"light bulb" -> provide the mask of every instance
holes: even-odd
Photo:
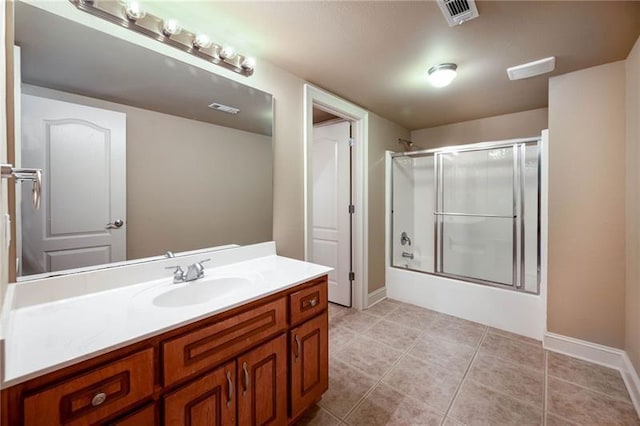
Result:
[[[169,19],[165,21],[164,22],[162,30],[162,31],[164,35],[169,37],[175,35],[179,34],[182,30],[182,28],[180,24],[177,20],[173,19]]]
[[[256,62],[255,58],[251,57],[245,57],[241,64],[241,68],[243,68],[245,70],[252,70],[255,68]]]
[[[224,46],[226,47],[223,47],[219,54],[220,58],[224,60],[231,59],[233,59],[236,55],[235,49],[234,48],[229,46]]]
[[[143,18],[146,14],[139,3],[135,1],[130,1],[125,4],[125,13],[128,18],[133,21],[136,21]]]
[[[197,49],[202,49],[210,47],[212,43],[211,39],[206,34],[200,33],[198,34],[197,34],[193,42],[194,47],[199,48]]]
[[[435,87],[444,87],[448,85],[453,81],[457,74],[457,65],[452,63],[446,63],[444,64],[440,64],[429,69],[428,74],[428,78],[431,84]]]

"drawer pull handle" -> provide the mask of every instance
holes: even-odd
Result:
[[[315,307],[317,304],[318,303],[316,298],[310,300],[310,305],[311,307]]]
[[[245,362],[244,361],[242,369],[243,367],[244,385],[243,394],[244,396],[249,388],[249,373],[247,367],[247,363]]]
[[[233,386],[231,374],[230,372],[227,372],[226,376],[228,383],[228,397],[227,406],[228,408],[231,404],[233,399]]]
[[[296,344],[296,350],[294,354],[295,356],[294,362],[295,360],[296,362],[299,357],[300,352],[301,348],[301,344],[298,335],[294,335],[294,339]]]
[[[102,404],[106,401],[107,397],[107,395],[103,392],[101,392],[94,395],[91,401],[91,405],[95,407],[96,407]]]

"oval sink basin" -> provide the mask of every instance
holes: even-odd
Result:
[[[196,281],[187,283],[175,284],[176,288],[159,295],[153,299],[153,304],[160,307],[181,307],[206,303],[216,298],[224,297],[250,284],[251,280],[241,277],[221,277],[208,279],[204,281]]]

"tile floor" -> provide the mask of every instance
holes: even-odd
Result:
[[[384,300],[362,313],[330,304],[330,385],[322,400],[297,424],[302,425],[447,425],[640,425],[639,420],[620,374],[616,371],[544,350],[540,342],[464,320],[391,300]]]

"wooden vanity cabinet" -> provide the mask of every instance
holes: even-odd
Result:
[[[158,405],[154,403],[151,403],[133,412],[128,414],[121,418],[106,424],[109,426],[155,426],[159,424]]]
[[[323,313],[293,329],[289,332],[292,355],[290,361],[290,383],[291,417],[296,418],[317,401],[328,388],[328,314],[325,310]]]
[[[328,388],[328,348],[327,275],[292,288],[114,351],[2,390],[1,425],[98,425],[127,426],[272,425],[277,426],[291,424],[316,402]]]
[[[287,346],[286,335],[282,335],[262,345],[238,358],[238,425],[242,426],[249,425],[285,425],[287,421]]]
[[[232,425],[236,423],[236,410],[237,406],[236,387],[236,362],[232,361],[221,367],[168,394],[164,398],[164,424],[175,426],[213,426]]]

